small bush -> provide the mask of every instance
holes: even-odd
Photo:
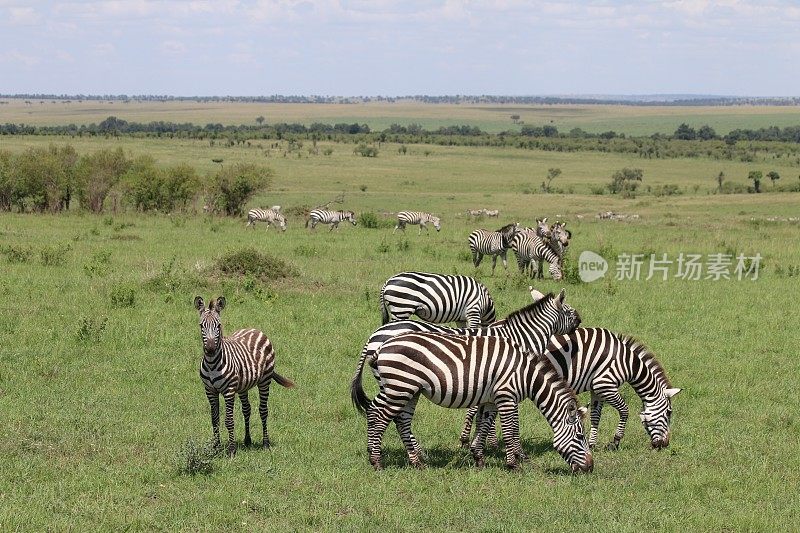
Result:
[[[384,239],[384,241],[383,239],[379,245],[378,244],[377,251],[380,253],[388,253],[391,249],[391,248],[388,242]]]
[[[63,265],[66,260],[66,255],[71,249],[71,245],[67,244],[64,244],[56,246],[45,245],[40,251],[40,259],[42,264],[46,266],[56,266]]]
[[[188,439],[181,447],[176,456],[176,462],[179,474],[184,475],[194,476],[198,474],[207,475],[213,471],[213,459],[219,455],[219,451],[211,442],[202,443],[193,439]]]
[[[86,342],[95,344],[99,343],[105,330],[107,322],[107,317],[102,316],[97,318],[87,317],[82,317],[79,324],[76,336],[80,342]]]
[[[362,184],[362,185],[359,186],[360,191],[365,192],[366,192],[368,187],[367,186]]]
[[[220,170],[212,176],[209,194],[211,201],[217,210],[231,216],[237,216],[241,215],[244,207],[249,199],[256,193],[268,188],[271,182],[272,171],[268,168],[249,164],[240,163]]]
[[[603,186],[590,186],[589,188],[591,193],[594,195],[604,195],[607,189]]]
[[[363,157],[377,157],[379,152],[377,148],[373,146],[368,145],[364,143],[360,143],[354,150],[354,153],[362,156]]]
[[[570,257],[565,255],[563,259],[562,268],[563,279],[567,283],[576,285],[584,283],[580,276],[578,266]]]
[[[400,252],[405,252],[409,250],[410,250],[410,242],[406,239],[402,239],[396,243],[397,250]]]
[[[334,150],[332,148],[328,147],[323,150],[323,154],[326,156],[328,156],[332,155]]]
[[[382,218],[374,212],[363,212],[358,217],[358,221],[360,226],[370,229],[378,229],[390,227],[392,226],[392,222]]]
[[[188,292],[207,287],[209,283],[205,277],[198,276],[196,272],[190,272],[176,264],[176,258],[172,257],[171,259],[163,264],[159,272],[152,276],[144,282],[144,287],[149,290],[162,293],[166,292],[170,293],[178,291],[183,292]]]
[[[306,218],[311,211],[311,207],[308,205],[300,205],[298,206],[292,206],[284,209],[285,214],[291,216]]]
[[[29,247],[17,246],[10,245],[2,248],[2,251],[6,256],[9,263],[28,263],[31,259],[33,255],[33,249]]]
[[[117,285],[112,288],[110,296],[112,308],[120,308],[135,307],[135,299],[136,291],[134,287],[129,285]]]
[[[277,257],[267,254],[263,254],[252,248],[245,249],[229,252],[217,260],[213,268],[214,272],[223,276],[248,276],[263,281],[272,280],[282,278],[294,277],[298,275],[296,268]]]

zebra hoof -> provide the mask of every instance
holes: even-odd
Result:
[[[515,462],[516,463],[507,463],[506,466],[507,469],[512,472],[520,472],[521,468],[519,464]]]
[[[611,442],[606,446],[606,450],[609,451],[618,451],[619,449],[619,441],[614,440],[616,441]]]
[[[268,439],[264,439],[262,446],[263,449],[269,449],[271,446],[272,445],[270,440]]]
[[[382,466],[380,458],[374,459],[376,458],[370,458],[370,462],[374,468],[375,471],[379,471],[383,470],[383,466]]]
[[[470,440],[468,439],[462,439],[464,438],[460,439],[461,448],[464,449],[469,449],[470,447]]]
[[[526,453],[522,452],[520,452],[519,457],[518,455],[519,459],[520,462],[524,462],[529,461],[530,458],[529,457]]]
[[[235,456],[237,451],[237,447],[235,443],[234,444],[230,444],[228,447],[228,456],[229,458],[233,458]]]
[[[246,447],[250,447],[252,445],[252,441],[250,436],[248,435],[246,435],[243,441],[243,445]]]
[[[476,469],[483,469],[485,466],[485,459],[482,457],[474,457]]]

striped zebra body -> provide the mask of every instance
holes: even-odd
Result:
[[[380,305],[382,317],[382,324],[392,321],[408,319],[413,313],[424,321],[440,323],[455,322],[472,327],[489,324],[496,319],[494,303],[486,287],[472,277],[457,275],[447,275],[418,272],[404,272],[389,278],[382,287],[380,294]]]
[[[498,337],[473,337],[432,333],[405,333],[385,342],[377,351],[375,364],[381,379],[381,390],[371,402],[366,400],[361,381],[363,363],[359,366],[351,384],[351,395],[357,408],[366,413],[368,429],[368,453],[370,461],[377,470],[381,468],[381,441],[386,428],[391,421],[395,421],[412,465],[422,467],[422,450],[411,431],[411,423],[419,396],[426,396],[432,403],[449,408],[462,408],[480,405],[488,412],[499,411],[504,432],[510,443],[506,450],[506,463],[509,468],[518,468],[522,450],[519,437],[518,404],[525,398],[531,398],[554,429],[554,447],[575,470],[588,471],[593,467],[592,456],[585,440],[574,394],[556,372],[547,358],[529,353],[511,341]],[[483,466],[483,445],[479,438],[472,452],[478,466]]]
[[[272,344],[263,332],[255,329],[238,330],[228,337],[223,337],[220,314],[225,305],[225,298],[221,297],[211,301],[206,309],[202,298],[198,296],[195,300],[195,308],[200,312],[200,326],[204,354],[200,367],[200,374],[211,409],[212,426],[215,445],[220,446],[219,419],[219,394],[223,396],[225,403],[225,425],[228,432],[228,455],[236,454],[233,411],[236,394],[240,398],[245,425],[245,447],[251,444],[249,421],[251,409],[248,397],[248,390],[256,386],[259,392],[259,413],[262,421],[263,447],[267,448],[270,444],[267,428],[269,387],[273,377],[278,384],[287,387],[295,387],[293,382],[274,371],[275,355]]]
[[[255,230],[255,222],[260,221],[266,222],[267,226],[267,229],[274,224],[279,226],[282,231],[286,231],[286,218],[280,211],[273,208],[269,209],[251,209],[248,213],[248,218],[247,227],[253,226]]]
[[[510,243],[519,230],[519,225],[515,223],[504,226],[496,231],[489,231],[481,229],[474,230],[469,236],[469,246],[472,254],[474,266],[478,267],[484,255],[490,255],[493,261],[492,268],[492,276],[495,270],[498,255],[502,258],[504,268],[507,270],[507,250],[511,247]]]
[[[419,230],[418,235],[421,235],[422,228],[425,228],[427,233],[429,230],[426,223],[432,223],[438,233],[440,230],[440,218],[425,212],[402,211],[398,213],[398,221],[393,233],[393,234],[399,229],[405,232],[405,224],[419,225]]]
[[[515,235],[511,243],[511,248],[514,250],[520,272],[524,273],[530,269],[530,276],[534,278],[533,265],[541,259],[549,263],[549,271],[554,280],[562,279],[561,260],[549,245],[532,231],[525,230]]]
[[[310,223],[312,231],[318,223],[331,225],[330,231],[337,228],[339,223],[343,221],[350,221],[354,227],[357,223],[354,212],[350,211],[332,211],[320,209],[315,209],[310,212],[309,217],[306,221],[306,228]]]
[[[627,404],[619,393],[620,386],[628,382],[644,404],[640,417],[653,447],[659,449],[669,445],[669,428],[672,412],[671,400],[681,389],[672,387],[662,367],[649,350],[635,339],[600,328],[579,328],[570,334],[553,336],[550,340],[545,355],[576,392],[591,391],[591,426],[589,444],[594,447],[598,439],[597,435],[603,403],[608,403],[618,411],[620,418],[613,440],[608,447],[616,450],[624,434],[628,413]]]
[[[555,253],[559,260],[559,264],[563,266],[564,256],[569,245],[569,241],[571,238],[571,232],[565,229],[565,223],[559,222],[555,222],[549,231],[549,235],[544,240]],[[543,259],[539,257],[538,264],[538,277],[543,278]],[[537,236],[544,237],[538,231]]]

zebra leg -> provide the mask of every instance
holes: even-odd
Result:
[[[267,428],[268,408],[269,389],[271,378],[258,384],[259,396],[259,413],[262,424],[262,436],[263,434],[262,447],[265,449],[269,448],[271,444],[268,434]]]
[[[474,252],[473,253],[473,262],[475,267],[477,268],[480,264],[483,258],[483,254],[480,253],[476,251]]]
[[[228,432],[228,453],[229,457],[233,457],[236,453],[236,445],[234,431],[234,402],[236,394],[233,390],[229,390],[222,393],[225,401],[225,425]]]
[[[477,410],[477,419],[478,421],[476,434],[470,446],[470,450],[475,461],[476,467],[483,468],[485,464],[484,455],[484,451],[487,432],[490,430],[490,425],[494,419],[496,412],[496,407],[493,405],[483,405],[473,408]]]
[[[498,255],[492,255],[492,273],[491,275],[493,276],[495,271],[497,260]]]
[[[543,263],[544,263],[543,259],[539,259],[538,262],[538,271],[537,269],[538,278],[543,279]]]
[[[618,450],[620,441],[623,438],[628,416],[628,407],[624,400],[616,389],[612,390],[600,391],[596,392],[603,397],[602,398],[619,412],[619,422],[616,429],[613,441],[607,445],[607,450]]]
[[[329,231],[333,231],[333,230],[338,228],[338,222],[334,222],[336,223],[332,223],[330,228]]]
[[[418,443],[411,430],[413,416],[418,399],[418,395],[411,400],[397,416],[394,420],[396,427],[405,446],[411,465],[419,469],[424,469],[425,467],[423,460],[424,453],[421,447]]]
[[[519,420],[518,405],[513,399],[497,398],[496,403],[501,421],[501,425],[504,437],[506,450],[506,464],[509,469],[514,470],[519,470],[519,459],[522,454],[521,443],[519,429]]]
[[[213,446],[218,449],[221,447],[219,424],[219,396],[218,392],[206,388],[206,394],[210,405],[213,436]]]
[[[473,407],[470,407],[467,411],[460,436],[461,447],[465,448],[469,447],[470,443],[470,439],[472,431],[473,421],[478,413],[479,409],[478,405]]]
[[[504,268],[504,269],[507,273],[508,268],[507,263],[507,250],[503,250],[500,255],[501,255],[502,260]]]
[[[250,432],[250,423],[251,408],[248,397],[248,391],[243,391],[239,393],[239,397],[241,402],[243,418],[244,418],[245,436],[243,442],[244,446],[248,447],[252,444]]]
[[[387,404],[385,392],[381,391],[368,406],[366,415],[367,421],[367,449],[370,462],[376,470],[382,470],[381,455],[381,447],[383,435],[388,425],[399,413],[403,407]]]
[[[490,419],[487,423],[487,429],[485,433],[484,440],[486,440],[489,446],[496,448],[499,448],[500,424],[495,424],[497,416],[497,412],[496,410],[488,414]],[[523,452],[522,455],[522,460],[526,460],[527,458]]]
[[[597,395],[593,391],[591,398],[591,408],[590,419],[591,425],[588,443],[591,450],[597,445],[599,425],[601,418],[601,414],[603,405],[603,401],[601,397]]]

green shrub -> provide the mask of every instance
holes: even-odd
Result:
[[[117,308],[135,307],[135,299],[136,291],[133,286],[122,284],[124,285],[117,285],[112,288],[110,296],[112,307]]]
[[[176,456],[176,462],[179,474],[184,475],[194,476],[198,474],[207,475],[213,471],[213,459],[219,455],[219,449],[214,444],[209,442],[203,443],[193,439],[188,439],[181,447]]]
[[[99,343],[105,330],[107,323],[107,317],[102,316],[100,317],[82,317],[80,320],[76,336],[80,342],[86,342],[95,344]]]
[[[44,246],[40,251],[40,259],[42,264],[46,266],[56,266],[63,265],[66,260],[66,255],[71,249],[71,244],[51,245]]]
[[[358,217],[358,222],[362,227],[370,229],[379,229],[392,227],[392,221],[384,219],[375,213],[370,211],[361,213]]]
[[[213,268],[214,273],[226,277],[250,277],[264,281],[298,276],[297,268],[277,257],[259,252],[253,248],[246,248],[240,250],[232,251],[217,259]]]
[[[363,157],[377,157],[378,153],[379,153],[377,148],[373,146],[365,144],[366,143],[361,143],[354,149],[354,153],[362,156]]]
[[[33,249],[29,247],[9,245],[2,248],[2,251],[6,256],[9,263],[28,263],[31,259],[33,255]]]
[[[208,192],[210,200],[217,210],[223,212],[229,216],[238,216],[242,214],[245,205],[250,198],[256,193],[267,189],[271,182],[272,171],[268,168],[251,164],[240,163],[220,170],[211,177],[211,184]]]

